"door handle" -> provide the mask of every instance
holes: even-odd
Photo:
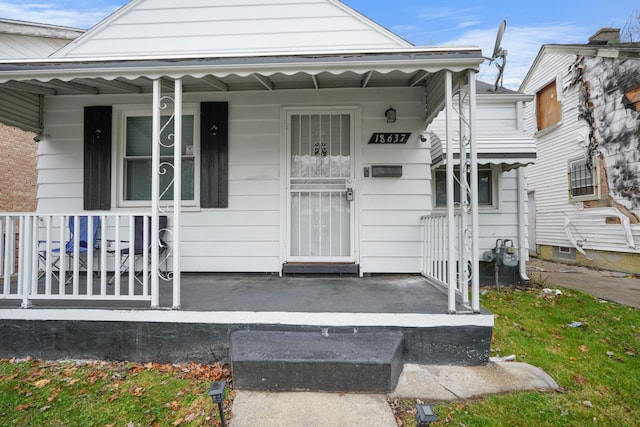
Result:
[[[345,193],[347,202],[348,201],[353,201],[354,199],[354,192],[353,188],[350,188],[350,187],[346,189],[346,193]]]

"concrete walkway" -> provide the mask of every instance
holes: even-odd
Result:
[[[549,282],[549,287],[556,286],[579,290],[601,299],[640,308],[640,279],[624,273],[593,269],[585,267],[551,262],[533,258],[527,264],[527,272],[530,279],[540,282]]]
[[[458,366],[430,366],[406,364],[400,377],[396,390],[388,395],[370,394],[314,393],[277,393],[238,391],[233,403],[231,427],[246,427],[259,425],[263,427],[289,426],[326,427],[359,426],[398,427],[394,416],[386,398],[417,398],[427,401],[436,401],[466,399],[493,393],[501,393],[525,390],[558,390],[558,384],[547,374],[540,369],[524,363],[510,362],[489,363],[485,366],[464,367]]]

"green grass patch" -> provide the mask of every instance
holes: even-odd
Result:
[[[229,370],[218,365],[189,364],[185,365],[136,364],[132,363],[102,362],[79,363],[73,362],[47,362],[30,359],[24,361],[0,360],[0,426],[191,426],[220,425],[218,409],[207,395],[210,382],[222,379],[230,380]],[[229,412],[233,396],[232,391],[225,402],[225,412]]]
[[[492,356],[516,355],[517,360],[539,367],[552,376],[561,387],[562,392],[522,392],[490,396],[474,401],[437,403],[434,408],[439,420],[431,425],[498,426],[633,426],[640,425],[640,317],[640,310],[619,304],[603,301],[582,292],[561,288],[561,295],[544,293],[539,287],[525,290],[512,289],[490,290],[482,297],[482,305],[496,315],[492,349]],[[393,402],[400,425],[415,426],[414,401]]]

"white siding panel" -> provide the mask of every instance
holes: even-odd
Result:
[[[88,33],[86,37],[58,52],[59,56],[111,56],[173,54],[186,55],[190,54],[207,55],[271,52],[323,51],[341,49],[349,49],[405,47],[411,45],[336,1],[300,0],[287,2],[251,0],[237,0],[232,3],[201,0],[193,0],[186,2],[144,0],[130,4]]]
[[[282,269],[279,261],[279,257],[221,257],[192,256],[181,258],[181,264],[183,271],[200,272],[244,272],[269,273],[278,272]]]
[[[423,261],[421,257],[400,257],[396,258],[390,257],[368,257],[361,263],[361,270],[372,273],[397,273],[418,272],[422,270],[423,265]]]
[[[205,255],[209,257],[244,257],[248,254],[257,254],[277,256],[278,254],[279,242],[245,242],[217,242],[215,245],[210,242],[192,242],[184,243],[181,250],[183,257],[197,256],[201,256]]]
[[[429,197],[418,195],[396,195],[386,194],[388,195],[364,196],[361,208],[365,210],[378,210],[382,209],[391,210],[404,210],[415,211],[417,210],[425,213],[431,208],[431,201]]]
[[[235,226],[217,226],[212,232],[204,233],[201,227],[193,227],[186,223],[182,230],[182,237],[185,241],[194,242],[206,242],[210,244],[217,242],[279,242],[279,226],[263,226],[259,225],[253,226],[249,225]]]
[[[365,195],[396,195],[400,194],[411,195],[420,195],[425,196],[430,194],[430,187],[426,184],[425,180],[412,180],[393,178],[372,178],[370,179],[365,179],[361,186],[362,190],[360,191]]]
[[[422,242],[423,228],[422,226],[397,226],[393,227],[381,226],[364,226],[362,229],[362,240],[367,241],[389,242],[393,241]]]
[[[11,34],[0,33],[0,58],[43,58],[48,56],[53,52],[65,46],[70,40],[45,37],[40,37]]]
[[[420,212],[412,211],[401,211],[379,210],[373,210],[371,211],[363,211],[361,215],[362,219],[361,222],[363,226],[373,225],[384,226],[405,226],[418,225],[422,223],[420,218],[422,214]]]
[[[255,211],[258,207],[262,210],[266,211],[271,210],[278,211],[280,208],[280,199],[279,195],[233,195],[229,197],[229,209],[237,211]]]

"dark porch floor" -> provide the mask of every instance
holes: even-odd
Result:
[[[367,277],[329,276],[281,276],[266,274],[207,274],[185,273],[181,279],[181,311],[203,311],[218,312],[222,311],[305,312],[319,313],[326,312],[359,313],[404,313],[443,314],[447,312],[447,296],[444,290],[423,277],[416,275],[378,275]],[[150,303],[146,301],[109,301],[36,299],[32,301],[33,308],[61,308],[150,309]],[[160,280],[160,309],[172,308],[172,282]],[[20,307],[21,300],[0,300],[0,309]],[[458,300],[456,311],[468,311]],[[86,289],[86,280],[82,279],[80,290]],[[99,285],[94,283],[94,293],[99,293]],[[124,278],[120,288],[125,292],[126,285]],[[108,285],[108,292],[112,294],[114,285]],[[44,288],[43,279],[38,287]],[[136,289],[140,290],[142,285],[136,284]],[[68,293],[72,285],[67,285]]]

